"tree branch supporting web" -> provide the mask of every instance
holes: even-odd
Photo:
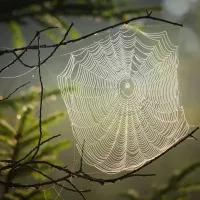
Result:
[[[87,141],[85,139],[84,146],[82,142],[81,157],[81,162],[79,170],[75,171],[69,170],[66,166],[62,166],[36,159],[36,157],[39,151],[41,146],[60,136],[61,135],[54,136],[44,141],[39,140],[37,146],[35,147],[23,157],[18,160],[0,160],[0,163],[4,163],[4,166],[0,168],[1,176],[0,180],[0,184],[10,188],[14,187],[19,188],[23,188],[25,189],[30,188],[41,189],[43,186],[48,185],[56,184],[61,187],[69,191],[76,192],[84,199],[85,199],[84,193],[91,190],[81,190],[76,187],[70,180],[76,178],[80,178],[89,181],[95,182],[100,184],[111,183],[115,183],[116,181],[123,180],[130,177],[137,176],[143,177],[156,175],[154,174],[136,174],[139,170],[145,167],[159,158],[191,136],[199,129],[197,128],[188,134],[183,137],[163,152],[151,160],[147,162],[142,166],[130,172],[115,178],[106,179],[96,178],[84,172],[82,165],[82,160],[85,156],[86,145]],[[147,16],[140,16],[118,24],[105,28],[82,37],[75,40],[64,41],[69,32],[73,24],[71,26],[66,33],[64,38],[60,43],[53,45],[40,45],[38,42],[38,45],[32,45],[33,42],[44,30],[37,32],[36,34],[27,47],[21,47],[23,48],[0,50],[0,56],[9,53],[15,53],[16,58],[7,65],[0,70],[0,74],[5,70],[11,67],[18,60],[24,67],[28,67],[32,68],[38,66],[32,66],[25,64],[27,63],[22,62],[21,57],[30,49],[34,50],[38,50],[39,61],[38,62],[40,67],[50,58],[61,45],[66,45],[73,42],[79,41],[83,39],[87,38],[97,33],[99,33],[124,24],[128,24],[129,22],[141,19],[146,19],[157,20],[162,22],[171,24],[179,26],[183,26],[181,24],[175,23],[162,19],[156,18],[151,16],[152,13],[147,11]],[[3,181],[4,171],[24,167],[28,167],[49,179],[47,181],[30,184],[25,184],[22,182],[18,183],[14,182],[9,182]],[[33,167],[36,164],[47,165],[52,167],[54,169],[64,172],[66,176],[56,179],[54,179],[46,175],[41,171]],[[52,52],[47,58],[40,62],[40,55],[39,51],[44,48],[55,48]],[[0,103],[7,100],[15,91],[26,85],[24,84],[15,90],[9,95],[5,98]],[[63,181],[73,188],[73,189],[65,187],[60,184]],[[41,130],[42,126],[42,114],[40,115],[39,128]],[[40,104],[40,108],[41,114],[42,112],[42,99],[43,97],[41,92],[40,97],[41,99]],[[23,51],[18,56],[16,53],[17,51]],[[42,83],[42,77],[40,80],[41,86],[41,91],[43,86]],[[40,135],[39,138],[41,138],[42,132],[40,131]],[[32,159],[27,159],[32,155]],[[41,76],[40,70],[39,75]],[[127,85],[128,87],[131,85]]]
[[[121,22],[107,27],[93,32],[76,39],[66,41],[62,41],[62,44],[61,42],[60,46],[70,44],[68,43],[73,43],[87,38],[91,36],[105,31],[122,25],[127,24],[133,21],[136,21],[142,19],[149,19],[159,21],[165,23],[171,24],[177,26],[183,27],[183,25],[179,23],[174,22],[159,18],[155,17],[152,17],[152,12],[149,13],[147,10],[147,15],[135,17],[130,19],[126,21]],[[22,48],[18,48],[10,49],[0,50],[0,55],[7,54],[7,53],[11,53],[24,50],[28,47],[20,47]],[[42,44],[44,45],[40,45],[40,48],[54,48],[58,45],[57,44],[51,45]],[[38,45],[29,45],[28,49],[32,50],[36,50],[38,49]],[[70,29],[71,28],[67,29],[70,30]]]

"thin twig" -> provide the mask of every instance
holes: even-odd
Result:
[[[65,40],[69,33],[69,32],[71,29],[73,25],[73,23],[72,23],[65,34],[62,40],[56,45],[54,49],[49,56],[47,56],[41,63],[40,54],[40,35],[41,31],[37,33],[38,37],[38,60],[39,74],[39,78],[41,89],[40,97],[40,101],[39,118],[39,126],[40,132],[38,144],[38,147],[35,153],[32,158],[33,159],[34,159],[38,152],[40,148],[40,145],[42,137],[42,118],[43,98],[44,89],[42,80],[41,71],[41,65],[46,62],[49,58],[53,56],[53,55],[57,50],[60,46],[63,41]]]
[[[119,180],[122,180],[129,177],[136,176],[151,176],[155,174],[136,174],[134,173],[140,170],[146,166],[150,164],[160,157],[168,152],[184,141],[196,132],[199,128],[198,126],[197,128],[183,138],[167,150],[152,160],[141,167],[137,169],[119,177],[112,179],[104,179],[94,178],[87,174],[86,173],[80,174],[72,172],[69,170],[60,166],[49,163],[45,161],[30,161],[25,164],[31,164],[35,163],[46,164],[52,167],[70,174],[74,176],[95,182],[98,182],[102,184],[107,183],[113,183]]]
[[[71,23],[70,27],[68,29],[63,38],[59,43],[55,45],[55,47],[52,52],[51,52],[49,56],[47,56],[44,60],[40,62],[40,66],[42,65],[50,59],[57,50],[62,44],[65,40],[69,33],[73,25],[73,23]],[[39,65],[29,65],[22,61],[18,56],[15,51],[13,53],[19,61],[24,67],[30,68],[34,68],[38,66]],[[44,29],[42,32],[46,30],[48,29]],[[37,45],[39,48],[40,46],[39,44],[39,46]]]
[[[53,55],[62,44],[65,40],[69,33],[73,25],[73,23],[71,23],[70,27],[68,29],[65,34],[63,38],[58,44],[54,45],[55,48],[54,49],[50,54],[50,55],[45,58],[41,63],[41,65],[45,63],[48,59],[52,57]]]
[[[191,135],[190,137],[197,141],[199,140],[195,137],[196,136]]]
[[[0,167],[0,171],[7,170],[5,169],[10,169],[17,165],[23,161],[31,155],[38,147],[37,145],[35,148],[34,148],[22,158],[19,160],[15,162],[16,161],[10,160],[0,160],[0,162],[8,163],[12,163],[9,165],[5,166],[1,168]],[[40,146],[41,146],[50,141],[51,140],[52,140],[62,135],[59,135],[61,134],[57,135],[56,135],[47,139],[42,142],[41,142]]]
[[[77,192],[78,193],[79,193],[81,197],[85,200],[87,199],[85,197],[80,190],[69,180],[67,178],[66,180]]]
[[[26,83],[21,85],[18,87],[6,97],[4,99],[0,99],[0,103],[8,99],[17,91],[23,87],[29,84],[30,82],[30,81]]]
[[[31,160],[24,163],[26,165],[30,165],[41,164],[48,165],[51,167],[60,171],[62,171],[68,174],[67,178],[72,177],[77,177],[86,180],[98,183],[104,185],[102,184],[109,183],[113,183],[132,177],[144,177],[153,176],[156,174],[136,174],[136,173],[148,165],[149,165],[160,157],[162,156],[180,144],[196,132],[199,128],[198,126],[197,128],[173,145],[167,150],[147,163],[141,167],[137,169],[127,173],[121,176],[115,178],[107,179],[96,178],[83,172],[81,174],[76,172],[73,172],[65,167],[64,167],[45,161]],[[1,168],[0,169],[1,172],[6,169],[12,168],[12,164],[14,166],[16,166],[14,161],[10,160],[0,160],[0,162],[11,163],[9,166],[5,166]]]
[[[83,142],[83,143],[81,156],[80,163],[80,167],[78,171],[76,172],[79,173],[83,172],[83,160],[84,152],[85,138]]]
[[[32,184],[25,184],[10,182],[8,182],[0,180],[0,184],[4,185],[10,188],[33,188],[40,187],[53,184],[63,181],[65,181],[68,176],[63,177],[58,179],[56,179],[52,181],[48,181],[40,183]]]
[[[24,66],[28,68],[32,68],[37,66],[35,65],[36,66],[29,65],[25,63],[20,59],[16,53],[17,52],[13,52],[13,53],[20,63]]]
[[[137,172],[153,162],[180,144],[188,138],[192,136],[199,128],[200,127],[197,127],[190,133],[173,145],[167,150],[158,156],[141,167],[124,175],[120,176],[116,178],[106,179],[92,177],[92,176],[87,174],[83,172],[81,173],[73,172],[66,168],[67,167],[62,167],[58,165],[53,164],[46,161],[30,160],[22,164],[28,166],[26,165],[44,164],[49,166],[53,168],[67,173],[67,175],[59,179],[55,180],[53,180],[41,183],[33,184],[27,184],[27,185],[16,183],[1,181],[0,179],[0,184],[6,185],[8,187],[17,187],[21,188],[34,187],[38,187],[46,185],[55,184],[61,181],[67,181],[71,186],[72,184],[68,179],[71,177],[75,178],[76,177],[86,180],[98,183],[102,185],[106,183],[114,183],[134,176],[134,177],[138,176],[143,177],[152,176],[156,174],[136,174],[136,172]],[[15,161],[9,160],[1,160],[0,162],[11,163],[10,165],[0,168],[1,172],[6,169],[12,168],[14,166],[16,167]],[[73,186],[76,191],[82,196],[82,192],[75,187]]]
[[[156,157],[139,168],[130,172],[129,172],[124,175],[120,176],[116,178],[108,179],[95,178],[85,173],[80,174],[78,173],[71,172],[69,169],[63,168],[59,166],[43,161],[37,161],[40,163],[46,164],[51,166],[52,167],[70,174],[77,177],[94,182],[97,182],[101,184],[110,183],[115,183],[116,181],[123,180],[127,178],[129,178],[135,176],[139,176],[144,177],[149,176],[153,176],[156,174],[136,174],[136,172],[140,171],[140,170],[149,165],[160,157],[162,156],[180,144],[196,132],[199,128],[200,127],[197,127],[191,132],[176,143],[173,145],[168,149],[164,152]]]
[[[46,143],[49,142],[49,141],[61,136],[61,134],[59,134],[54,136],[53,136],[47,139],[40,143],[40,147],[41,146]],[[24,160],[35,151],[38,147],[37,145],[35,148],[34,148],[21,159],[17,162],[22,162]]]
[[[57,182],[56,183],[55,180],[50,177],[39,170],[35,168],[31,167],[27,165],[22,164],[22,166],[23,166],[27,167],[35,171],[43,176],[48,179],[52,181],[54,181],[56,185],[65,189],[66,190],[73,192],[77,192],[77,190],[74,190],[64,186],[65,185],[62,185]],[[86,193],[84,192],[89,192],[92,190],[80,190],[80,192],[84,193],[82,192]]]
[[[23,47],[22,51],[23,51],[22,53],[16,56],[16,58],[7,65],[1,69],[0,70],[0,74],[4,71],[10,67],[25,54],[28,50],[29,49],[30,49],[32,44],[38,36],[38,34],[43,32],[49,29],[56,28],[58,27],[50,27],[46,28],[40,31],[37,31],[35,35],[28,45],[29,46]],[[11,51],[11,53],[15,52],[17,51]],[[0,53],[0,55],[2,55],[4,54],[1,54],[1,50]]]
[[[152,12],[151,11],[148,15],[142,16],[134,17],[126,21],[121,22],[114,25],[109,26],[105,28],[98,30],[84,36],[80,37],[76,39],[69,40],[65,42],[64,41],[59,45],[67,45],[67,44],[76,42],[87,38],[98,33],[114,28],[124,24],[127,24],[133,21],[136,21],[142,19],[149,19],[159,21],[165,23],[166,23],[177,26],[183,27],[183,24],[178,23],[163,19],[151,16]],[[0,55],[6,54],[8,53],[12,53],[18,51],[20,51],[26,49],[26,47],[20,47],[22,48],[17,48],[2,50],[0,50]],[[44,44],[39,46],[41,47],[39,48],[54,48],[58,45],[57,44],[49,45]],[[28,48],[32,50],[37,50],[38,48],[38,46],[37,45],[33,45]]]
[[[137,169],[124,175],[123,178],[123,179],[135,173],[136,172],[137,172],[144,168],[159,158],[170,151],[177,146],[190,137],[198,130],[199,130],[199,127],[196,128],[191,132],[176,143],[173,145],[168,149],[159,155],[157,156],[156,157],[145,164]]]

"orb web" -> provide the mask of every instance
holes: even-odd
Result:
[[[81,155],[84,142],[84,159],[86,163],[93,166],[106,173],[117,173],[126,170],[135,170],[165,151],[188,133],[189,128],[180,99],[180,95],[177,74],[177,69],[179,64],[178,55],[178,47],[172,44],[166,31],[161,31],[156,33],[144,32],[129,25],[121,26],[116,32],[107,35],[103,39],[96,41],[91,45],[71,53],[68,63],[62,73],[57,76],[58,85],[67,108],[74,136],[77,142],[77,147]]]

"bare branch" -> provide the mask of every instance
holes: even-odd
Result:
[[[42,129],[42,115],[43,101],[43,97],[44,89],[42,80],[41,71],[41,66],[40,51],[40,33],[37,33],[38,37],[38,41],[37,39],[38,43],[38,65],[39,71],[38,69],[39,77],[40,86],[41,90],[40,95],[40,100],[39,115],[39,130],[40,134],[39,136],[38,145],[37,149],[32,157],[32,159],[35,159],[35,157],[39,151],[42,137],[43,132]]]
[[[88,190],[79,190],[75,185],[71,183],[70,178],[79,178],[93,182],[103,185],[107,183],[113,183],[132,177],[144,177],[153,176],[156,174],[136,174],[136,171],[137,172],[153,162],[177,146],[188,138],[192,136],[199,128],[198,126],[197,128],[180,140],[175,144],[167,150],[158,156],[141,167],[137,169],[123,175],[116,178],[106,179],[92,177],[92,176],[79,170],[79,171],[74,172],[64,167],[50,163],[46,161],[32,160],[26,161],[26,162],[22,164],[17,161],[9,160],[0,160],[0,162],[8,163],[10,165],[8,165],[1,168],[0,169],[1,174],[3,171],[7,169],[11,169],[22,166],[26,166],[38,164],[42,164],[50,166],[50,167],[66,173],[66,176],[63,177],[55,180],[39,171],[38,172],[50,180],[45,182],[33,184],[25,184],[9,182],[4,181],[0,180],[0,184],[7,186],[5,187],[30,188],[34,187],[36,188],[41,187],[47,185],[55,184],[59,184],[59,182],[64,181],[68,182],[75,190],[73,190],[80,194],[83,199],[85,200],[85,196],[81,193],[86,192],[90,191]]]
[[[78,171],[76,172],[79,173],[83,172],[83,163],[84,149],[85,141],[84,139],[83,143],[81,156],[80,163],[80,167]]]
[[[61,134],[57,134],[59,135],[56,135],[47,139],[40,143],[40,147],[41,146],[46,143],[49,142],[49,141],[61,136]],[[17,162],[21,162],[27,158],[28,158],[28,156],[32,154],[32,153],[39,147],[37,146],[34,148],[21,159]]]
[[[33,188],[40,187],[48,185],[55,184],[62,181],[65,181],[68,176],[66,176],[52,181],[48,181],[40,183],[32,184],[25,184],[10,182],[8,182],[0,180],[0,184],[4,185],[10,188],[26,188],[24,189],[29,188]]]
[[[68,29],[65,34],[63,38],[58,44],[54,45],[55,48],[54,49],[49,56],[44,59],[41,63],[41,65],[45,63],[48,59],[52,57],[53,55],[62,44],[65,40],[69,33],[73,25],[73,23],[71,23],[70,27]],[[39,44],[38,47],[40,46]]]
[[[46,62],[49,58],[53,56],[53,55],[57,50],[61,44],[66,38],[68,36],[69,32],[71,29],[73,25],[73,22],[67,31],[63,38],[60,42],[60,43],[57,44],[54,49],[48,57],[41,62],[40,55],[40,35],[41,31],[39,32],[37,32],[38,38],[38,61],[39,73],[39,77],[41,89],[40,98],[40,102],[39,119],[39,124],[40,134],[38,143],[38,147],[35,153],[32,158],[33,160],[37,154],[39,150],[42,136],[42,111],[43,103],[42,105],[43,99],[43,95],[44,91],[42,79],[41,72],[41,65]],[[46,29],[44,30],[42,31],[44,31],[48,30]]]
[[[65,180],[78,192],[76,193],[79,193],[81,197],[85,200],[87,199],[85,197],[80,190],[68,179]]]
[[[56,183],[55,184],[60,187],[65,189],[66,190],[73,192],[77,192],[77,190],[74,190],[64,186],[64,185],[59,184],[61,183],[55,182],[55,181],[55,180],[50,177],[39,170],[30,166],[22,164],[21,166],[24,166],[29,168],[35,171],[43,176],[48,179],[54,182]],[[90,190],[79,190],[79,192],[83,193],[92,191]]]
[[[47,28],[46,28],[40,31],[36,32],[35,36],[33,38],[28,45],[28,46],[25,47],[21,50],[24,51],[20,54],[16,56],[16,58],[7,65],[1,69],[0,70],[0,74],[4,71],[10,67],[25,54],[28,50],[29,49],[30,49],[32,44],[38,36],[38,34],[39,34],[49,29],[55,28],[57,27],[49,27]],[[12,53],[15,52],[17,51],[12,51]],[[0,51],[0,54],[1,55],[4,55],[2,54],[1,53]]]
[[[179,23],[174,22],[159,18],[151,16],[152,12],[151,12],[147,14],[149,15],[135,17],[130,19],[126,21],[121,22],[114,25],[109,26],[105,28],[98,30],[84,36],[80,37],[76,39],[69,40],[65,42],[60,43],[60,47],[62,45],[67,45],[67,44],[76,42],[87,38],[98,33],[114,28],[124,24],[127,24],[133,21],[136,21],[142,19],[147,19],[159,21],[165,23],[166,23],[177,26],[183,27],[183,25]],[[10,49],[0,50],[0,55],[6,54],[8,53],[12,53],[14,52],[23,50],[27,48],[28,47],[20,47],[22,48],[18,48]],[[44,44],[39,46],[41,47],[39,48],[54,48],[58,45],[57,44],[49,45]],[[36,45],[32,45],[31,47],[30,45],[28,49],[37,50],[38,48],[38,46]]]
[[[23,161],[31,155],[38,147],[37,145],[35,148],[34,148],[22,158],[19,160],[15,162],[16,161],[10,160],[0,160],[0,162],[8,163],[12,163],[9,165],[5,166],[1,168],[0,167],[0,171],[7,170],[5,169],[10,169],[17,165]],[[61,134],[54,136],[45,140],[46,141],[41,142],[40,146],[41,146],[53,139],[59,137],[60,135]]]
[[[6,97],[4,99],[0,99],[0,103],[8,99],[17,91],[23,87],[29,84],[30,82],[30,81],[26,83],[21,85],[18,87]]]
[[[136,173],[148,165],[149,165],[160,157],[162,156],[180,144],[188,138],[192,136],[199,128],[200,127],[197,127],[190,133],[173,145],[167,150],[147,163],[141,167],[116,178],[107,179],[95,178],[88,174],[83,172],[79,173],[79,171],[74,172],[65,167],[64,167],[50,163],[46,161],[32,160],[25,162],[24,165],[42,164],[47,165],[48,165],[53,168],[66,173],[68,178],[72,177],[75,178],[75,177],[90,181],[102,184],[102,185],[106,183],[113,183],[132,177],[144,177],[153,176],[156,174],[136,174]],[[16,166],[15,161],[9,160],[0,160],[0,162],[11,163],[10,165],[0,168],[1,173],[2,171],[13,167],[14,166]]]

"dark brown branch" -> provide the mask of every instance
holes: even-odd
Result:
[[[34,171],[35,171],[40,174],[44,177],[52,181],[54,181],[56,185],[65,189],[66,190],[73,192],[77,192],[77,190],[71,189],[60,184],[50,177],[39,170],[35,168],[31,167],[27,165],[21,164],[21,166],[24,166],[29,168],[33,170]],[[89,192],[92,190],[79,190],[79,192],[84,193],[82,192],[86,193],[84,192]]]
[[[24,66],[28,68],[33,68],[34,66],[29,65],[25,63],[19,58],[18,59],[18,54],[17,56],[16,52],[13,52],[13,53],[20,63]],[[36,66],[35,65],[35,67],[36,67]]]
[[[190,133],[184,137],[183,138],[173,145],[167,150],[161,154],[150,161],[146,163],[146,164],[139,168],[119,177],[112,179],[102,179],[94,178],[87,174],[84,174],[82,175],[71,172],[69,172],[69,170],[65,171],[68,173],[71,173],[71,174],[80,178],[81,178],[95,182],[99,182],[100,184],[111,183],[115,183],[117,181],[121,180],[134,176],[151,176],[156,174],[139,174],[134,174],[139,171],[156,160],[171,150],[184,141],[188,138],[192,136],[199,128],[200,127],[197,127]],[[59,169],[58,167],[57,169]],[[66,170],[65,168],[64,170]]]
[[[25,164],[18,164],[18,167],[27,167],[33,170],[50,180],[51,181],[42,182],[44,183],[27,184],[15,183],[10,181],[6,181],[4,182],[0,180],[0,183],[7,186],[9,188],[13,187],[22,188],[27,188],[31,187],[38,188],[46,185],[55,184],[59,186],[64,188],[65,189],[70,191],[73,192],[84,193],[92,191],[90,190],[78,190],[76,187],[72,186],[76,189],[75,190],[68,188],[60,184],[59,183],[59,182],[64,181],[68,182],[69,184],[68,177],[69,179],[70,175],[68,175],[58,179],[55,179],[55,180],[45,174],[39,170]],[[71,181],[70,184],[71,185],[72,185]]]
[[[81,156],[80,163],[80,167],[78,171],[76,172],[79,173],[83,172],[83,163],[84,149],[85,141],[84,139],[83,143]]]
[[[49,57],[50,59],[53,55],[62,44],[65,40],[69,33],[73,25],[73,23],[71,23],[71,24],[64,36],[62,40],[57,44],[56,44],[54,49],[50,54],[50,55],[46,57],[43,61],[40,62],[40,65],[44,64],[48,59],[49,61]],[[14,50],[13,54],[17,57],[16,58],[24,67],[31,68],[37,67],[39,65],[29,65],[23,62],[20,58],[16,53]],[[40,49],[40,45],[36,45],[39,47]],[[48,29],[44,29],[43,31],[47,30]],[[52,28],[56,28],[58,27],[54,27]]]
[[[76,193],[79,193],[81,197],[85,200],[87,199],[85,197],[80,190],[68,179],[65,180],[78,192]]]
[[[40,147],[41,146],[46,143],[49,142],[49,141],[61,136],[61,134],[57,134],[59,135],[56,135],[47,139],[40,143]],[[32,153],[39,147],[37,146],[34,148],[21,159],[17,162],[21,162],[27,158],[28,158],[28,156],[32,154]]]
[[[47,28],[46,28],[40,31],[36,32],[35,36],[33,38],[28,45],[29,46],[24,47],[22,51],[23,51],[22,53],[16,56],[16,58],[7,65],[1,69],[0,70],[0,74],[4,71],[10,67],[24,55],[30,48],[32,44],[38,36],[38,34],[45,31],[49,29],[55,28],[57,27],[49,27]],[[17,51],[12,51],[12,53],[15,52]],[[0,54],[1,56],[1,52]]]
[[[54,45],[55,48],[54,49],[50,54],[50,55],[45,58],[41,63],[41,65],[45,63],[48,59],[52,57],[53,55],[57,50],[64,42],[70,31],[73,25],[73,23],[71,23],[70,27],[68,29],[65,34],[63,38],[58,44]],[[39,44],[38,47],[40,46]]]
[[[32,157],[32,159],[35,159],[35,157],[38,153],[40,148],[42,136],[43,135],[42,124],[42,115],[43,101],[43,97],[44,89],[42,80],[41,71],[41,66],[40,51],[40,33],[36,34],[38,35],[38,41],[37,39],[38,43],[38,69],[40,86],[41,90],[40,95],[40,100],[39,115],[39,134],[40,132],[39,136],[38,145],[37,149]]]
[[[127,24],[133,21],[136,21],[142,19],[147,19],[159,21],[165,23],[171,24],[172,25],[179,26],[183,27],[183,25],[179,23],[172,22],[167,20],[155,17],[152,17],[150,12],[150,16],[149,14],[144,16],[135,17],[130,19],[126,21],[121,22],[114,25],[109,26],[105,28],[98,30],[84,36],[77,38],[78,39],[69,40],[65,42],[64,41],[59,45],[67,45],[67,44],[76,42],[87,38],[98,33],[114,28],[124,24]],[[8,49],[4,50],[0,50],[0,55],[6,54],[8,53],[12,53],[18,51],[20,51],[26,49],[26,47],[22,47],[20,48]],[[49,45],[44,44],[39,46],[41,47],[39,48],[54,48],[58,45],[57,44]],[[30,46],[29,49],[36,50],[38,49],[38,46],[36,45],[32,45],[34,46]]]
[[[40,183],[32,184],[26,184],[16,183],[4,181],[0,180],[0,184],[4,185],[10,188],[33,188],[33,187],[36,188],[48,185],[55,184],[59,182],[64,181],[68,178],[70,177],[68,176],[66,176],[52,181],[48,181]]]
[[[191,135],[190,137],[197,141],[199,140],[195,137],[196,136]]]
[[[18,87],[6,97],[4,99],[0,99],[0,103],[8,99],[17,91],[23,87],[29,84],[30,82],[30,81],[26,83],[21,85]]]
[[[168,152],[170,151],[177,146],[183,142],[190,137],[193,136],[194,133],[198,130],[199,130],[199,127],[196,128],[190,133],[184,137],[176,143],[173,145],[168,149],[153,159],[145,164],[139,168],[135,170],[124,175],[124,179],[125,178],[131,175],[136,172],[137,172],[142,169],[144,168],[159,158],[164,155]]]
[[[22,162],[23,161],[31,155],[38,147],[37,145],[35,148],[34,148],[22,158],[19,160],[15,162],[16,161],[10,160],[0,160],[0,162],[9,163],[11,164],[6,166],[5,166],[1,168],[0,167],[0,171],[7,170],[5,169],[10,169],[15,166]],[[54,136],[45,140],[42,142],[41,142],[40,146],[41,146],[50,141],[62,135],[59,135],[61,134]]]
[[[40,133],[38,143],[38,147],[35,153],[32,158],[33,160],[39,151],[42,137],[42,113],[43,103],[42,105],[43,99],[43,95],[44,91],[42,79],[41,72],[41,65],[46,62],[49,58],[53,56],[53,55],[57,50],[60,46],[62,42],[64,42],[69,33],[69,32],[71,29],[73,25],[73,23],[72,23],[65,34],[63,38],[60,42],[60,43],[57,44],[54,49],[48,57],[46,57],[41,63],[40,54],[40,35],[41,31],[39,32],[37,32],[38,38],[38,60],[39,74],[39,78],[41,89],[40,98],[40,102],[39,119],[39,125]],[[46,29],[44,30],[42,31],[44,31],[48,30]]]
[[[136,174],[136,172],[137,172],[153,162],[171,150],[184,141],[196,132],[199,128],[198,126],[197,128],[187,135],[180,140],[175,144],[172,146],[167,150],[152,160],[146,163],[146,164],[139,168],[116,178],[107,179],[95,178],[83,172],[81,174],[76,172],[73,172],[65,167],[64,167],[50,163],[46,161],[39,161],[31,160],[24,163],[24,165],[41,164],[49,165],[49,166],[53,168],[64,172],[68,174],[65,178],[76,177],[86,180],[98,183],[104,185],[102,184],[109,183],[113,183],[132,177],[137,177],[135,176],[143,177],[152,176],[156,174]],[[1,168],[0,169],[1,172],[6,169],[13,168],[11,167],[16,166],[14,161],[6,160],[1,160],[0,162],[11,163],[9,166],[5,166]],[[59,179],[58,179],[59,181],[61,180]],[[53,183],[55,183],[54,181]],[[47,184],[46,182],[45,184]]]

